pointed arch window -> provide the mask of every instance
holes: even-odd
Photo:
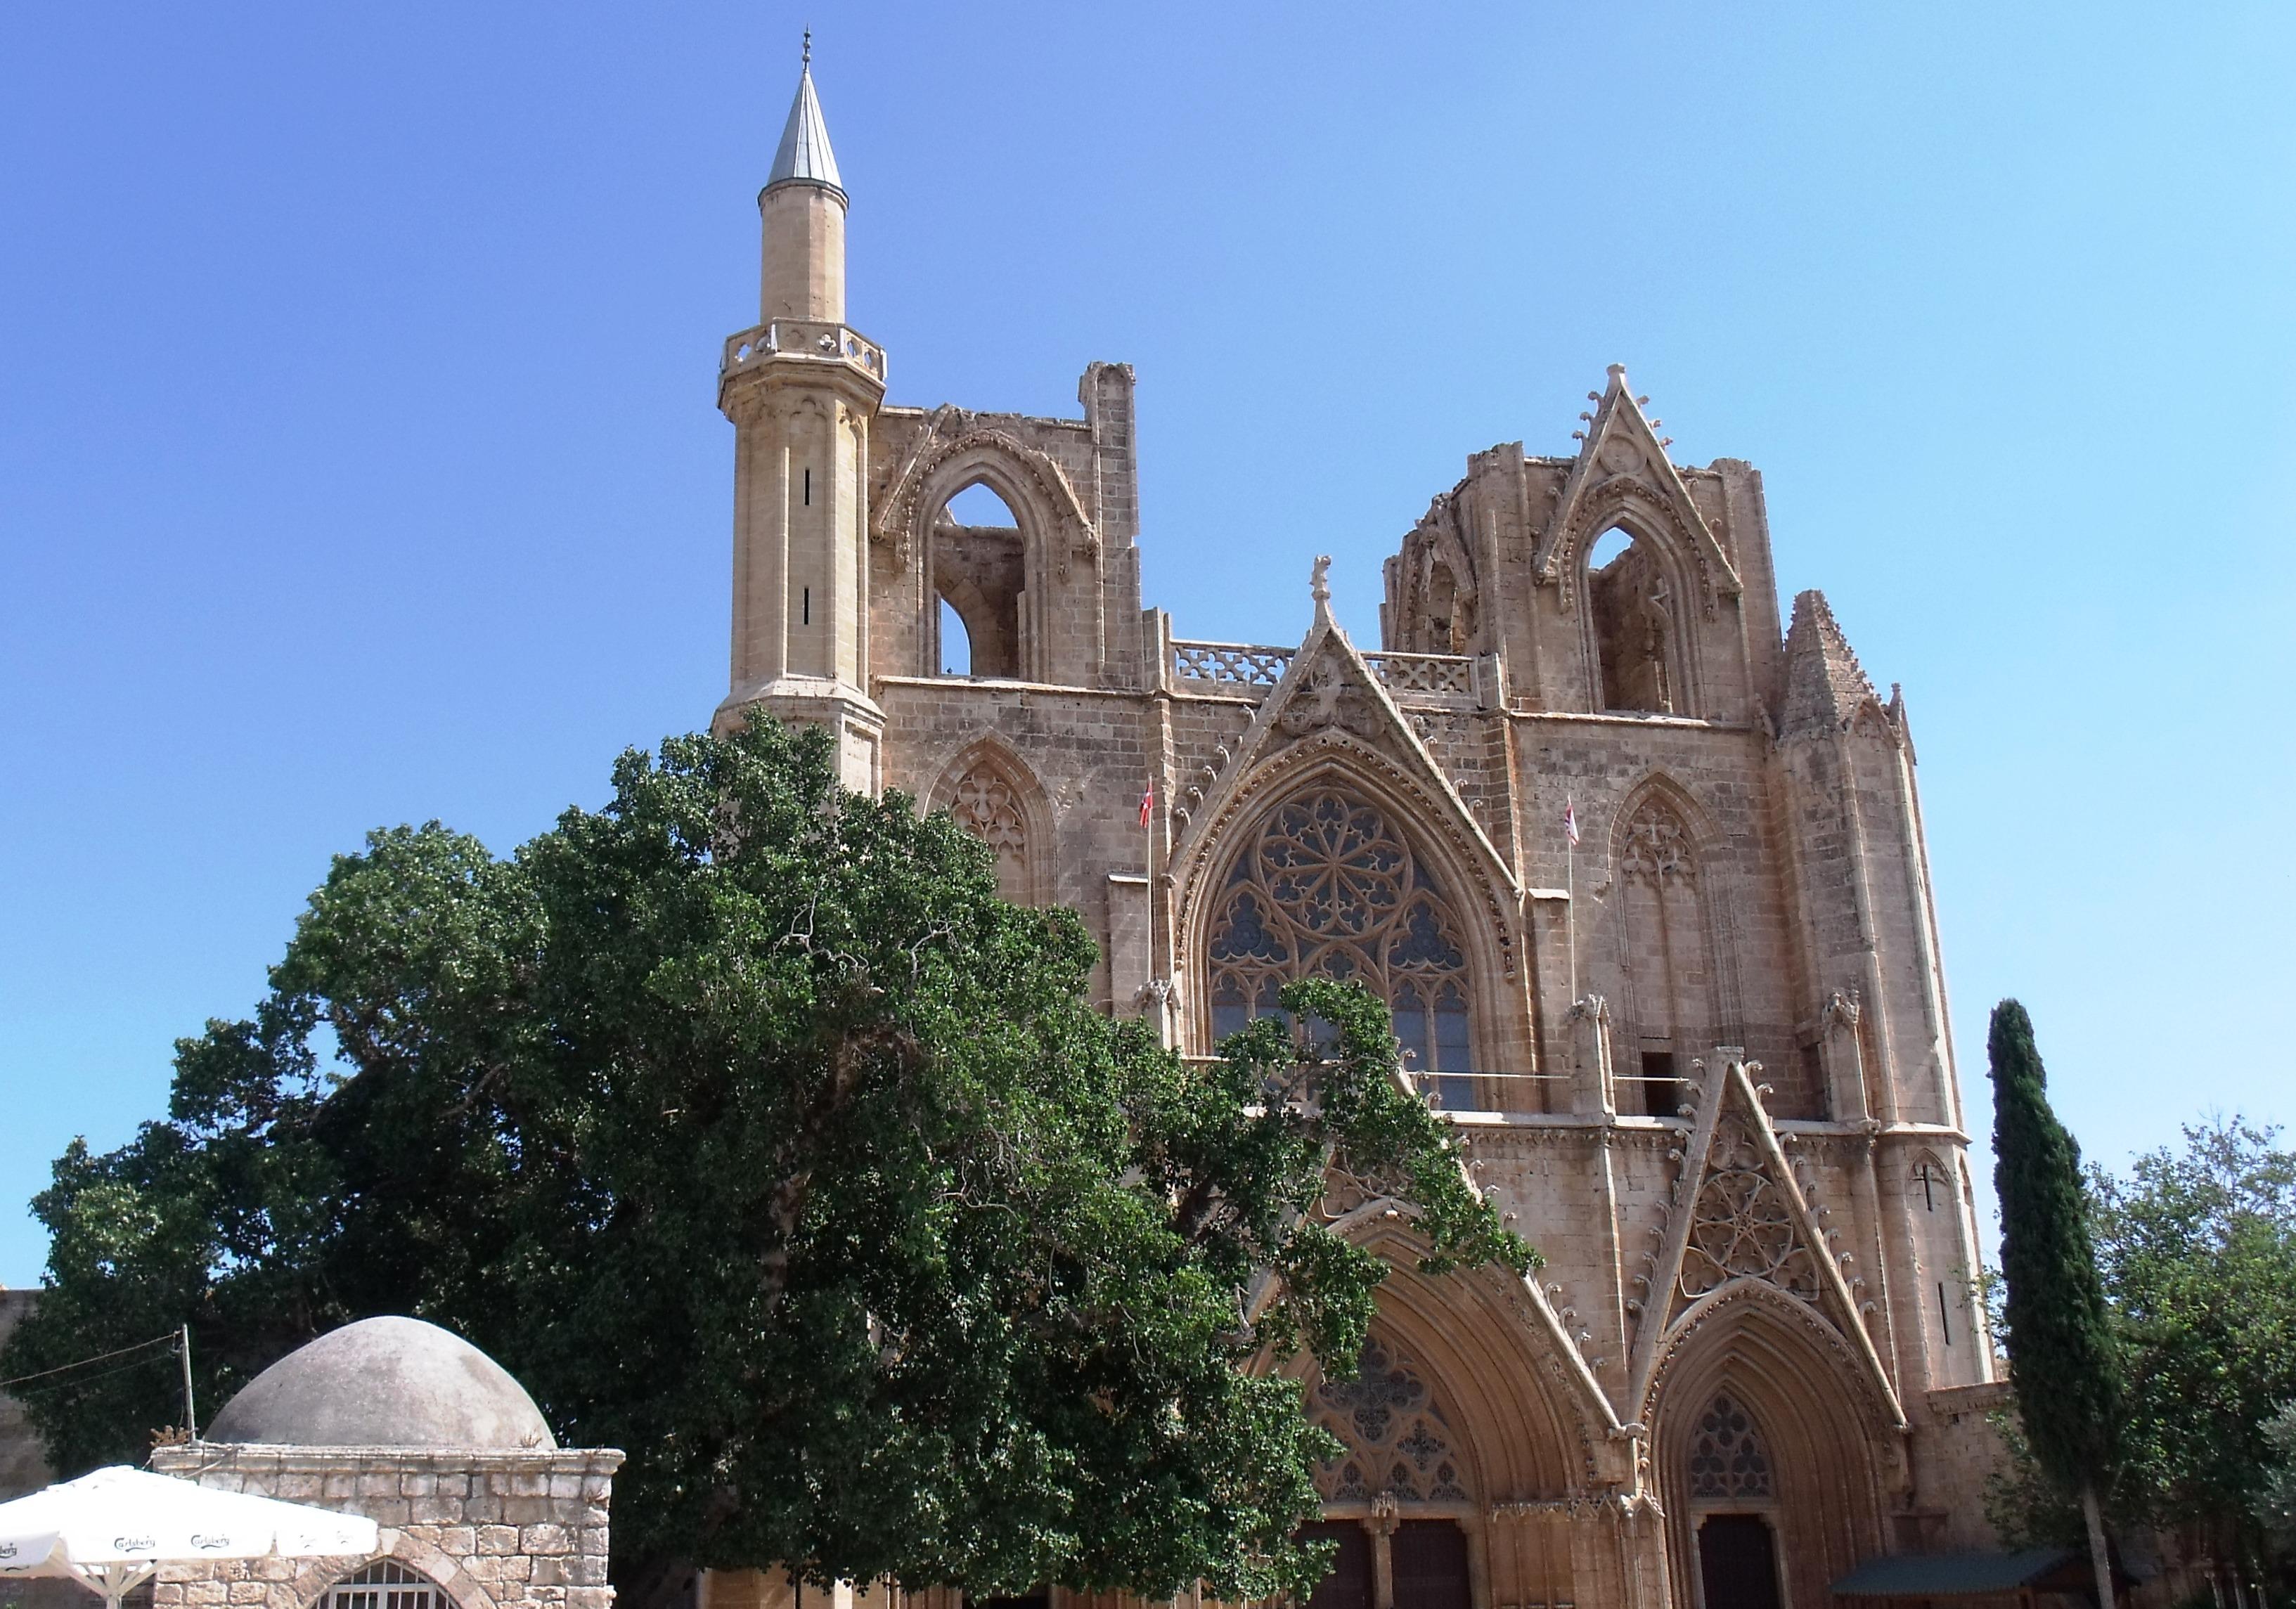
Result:
[[[1769,1499],[1775,1496],[1774,1468],[1761,1433],[1742,1402],[1726,1391],[1718,1393],[1699,1422],[1688,1459],[1688,1488],[1693,1502],[1733,1502]]]
[[[1409,1069],[1439,1105],[1455,1109],[1472,1104],[1471,996],[1463,928],[1434,874],[1379,809],[1352,790],[1327,784],[1287,800],[1270,815],[1229,870],[1211,925],[1208,953],[1211,1028],[1216,1040],[1239,1030],[1257,1017],[1279,1014],[1276,991],[1287,981],[1313,975],[1361,982],[1389,1004]]]
[[[961,773],[947,791],[946,807],[955,820],[984,841],[995,855],[999,895],[1018,905],[1037,902],[1030,833],[1022,785],[991,758],[984,756]]]
[[[1470,1498],[1461,1462],[1450,1445],[1448,1418],[1408,1359],[1375,1339],[1366,1341],[1354,1381],[1318,1383],[1311,1394],[1310,1408],[1314,1422],[1341,1442],[1341,1453],[1319,1465],[1315,1474],[1320,1493],[1326,1501],[1361,1501],[1382,1496],[1410,1501],[1465,1501]]]
[[[930,587],[933,601],[926,673],[984,677],[1015,677],[1022,674],[1026,563],[1022,533],[1012,507],[977,475],[947,498],[931,521]],[[962,636],[962,670],[955,651]]]
[[[1700,890],[1701,871],[1692,835],[1681,816],[1655,792],[1633,804],[1614,844],[1626,1020],[1637,1050],[1632,1071],[1621,1075],[1621,1081],[1639,1088],[1642,1112],[1674,1116],[1682,1099],[1681,1071],[1712,1047],[1718,1022],[1713,955]]]
[[[1686,714],[1683,697],[1680,632],[1675,595],[1655,545],[1621,526],[1612,526],[1588,546],[1587,585],[1597,681],[1595,708],[1606,710]]]

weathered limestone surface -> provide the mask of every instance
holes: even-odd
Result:
[[[564,1609],[611,1609],[614,1593],[606,1581],[611,1479],[624,1455],[613,1449],[521,1451],[447,1449],[282,1447],[201,1442],[155,1449],[149,1466],[218,1490],[253,1493],[373,1517],[382,1528],[382,1555],[433,1580],[463,1609],[512,1609],[524,1605]],[[163,1569],[153,1586],[153,1609],[185,1609],[215,1605],[307,1609],[327,1587],[370,1561],[368,1559],[218,1561]]]
[[[1876,1553],[1985,1541],[1980,1494],[1993,1445],[1977,1401],[1998,1376],[1977,1305],[1975,1203],[1904,699],[1878,694],[1818,593],[1780,606],[1760,473],[1737,459],[1682,466],[1616,366],[1568,455],[1540,456],[1513,442],[1474,453],[1386,562],[1379,646],[1354,644],[1331,618],[1324,562],[1315,565],[1316,625],[1297,645],[1194,643],[1141,599],[1133,374],[1122,365],[1087,367],[1075,419],[886,402],[884,353],[840,328],[838,340],[740,359],[720,386],[737,437],[734,670],[721,723],[758,707],[840,733],[850,782],[948,810],[992,845],[1008,898],[1075,907],[1102,940],[1101,1000],[1199,1055],[1306,970],[1357,977],[1390,999],[1410,1077],[1458,1123],[1479,1181],[1548,1259],[1534,1280],[1419,1277],[1409,1222],[1362,1181],[1333,1180],[1332,1221],[1394,1260],[1378,1327],[1392,1400],[1316,1383],[1310,1400],[1350,1452],[1323,1475],[1328,1517],[1366,1527],[1375,1604],[1440,1526],[1459,1527],[1476,1609],[1693,1604],[1709,1518],[1754,1515],[1767,1531],[1789,1602],[1822,1603],[1830,1581]],[[811,685],[769,676],[822,633],[810,578],[833,578],[835,659]],[[1011,524],[960,524],[950,500],[980,485],[1004,502]],[[972,674],[944,675],[943,607],[965,622]]]

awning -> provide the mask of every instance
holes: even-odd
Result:
[[[2039,1547],[2014,1552],[1894,1556],[1872,1559],[1831,1585],[1835,1597],[1926,1598],[2013,1594],[2024,1590],[2087,1590],[2092,1584],[2087,1561],[2062,1547]]]

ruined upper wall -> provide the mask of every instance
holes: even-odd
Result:
[[[1778,696],[1780,619],[1759,473],[1741,461],[1722,458],[1702,469],[1676,466],[1618,369],[1575,458],[1528,456],[1518,441],[1471,456],[1465,478],[1435,499],[1386,566],[1382,632],[1386,647],[1406,652],[1499,654],[1505,662],[1510,706],[1523,710],[1667,713],[1733,724],[1753,724]]]
[[[939,673],[939,604],[946,595],[971,624],[977,616],[989,627],[972,633],[998,645],[998,673],[1033,682],[1080,686],[1140,686],[1146,673],[1139,650],[1138,508],[1132,372],[1128,365],[1095,363],[1079,382],[1080,420],[980,412],[946,405],[931,410],[884,406],[873,421],[871,441],[869,546],[873,676],[929,676]],[[966,528],[944,518],[950,499],[975,484],[988,487],[1013,513],[1015,528]]]

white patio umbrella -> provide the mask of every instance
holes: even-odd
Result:
[[[122,1595],[152,1576],[160,1564],[204,1559],[373,1555],[379,1548],[379,1527],[373,1520],[261,1497],[209,1490],[189,1482],[123,1466],[111,1466],[0,1505],[0,1578],[40,1576],[73,1578],[104,1596],[109,1609],[117,1609]]]

